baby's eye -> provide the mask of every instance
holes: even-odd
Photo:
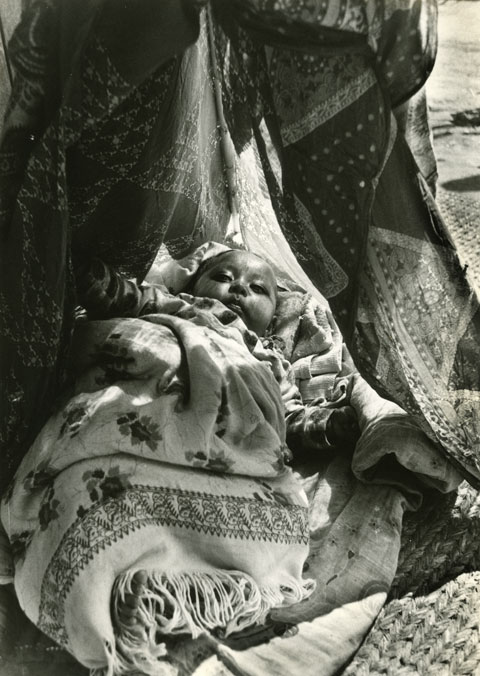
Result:
[[[266,288],[260,285],[256,284],[252,284],[251,287],[251,288],[255,293],[260,294],[267,295],[267,293],[268,293]]]
[[[231,279],[229,275],[224,273],[215,273],[211,278],[215,281],[226,283],[224,282],[229,282]]]

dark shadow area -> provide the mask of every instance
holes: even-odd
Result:
[[[457,126],[480,126],[480,108],[476,108],[474,109],[470,109],[453,113],[451,116],[453,124]]]
[[[30,622],[21,609],[12,589],[3,588],[0,597],[0,612],[8,616],[8,625],[0,639],[0,676],[89,676],[89,670],[81,665],[68,653],[53,642]]]
[[[464,178],[451,180],[441,184],[441,187],[447,190],[459,192],[476,191],[480,191],[480,174],[476,175],[470,176]]]

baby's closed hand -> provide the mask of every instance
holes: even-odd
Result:
[[[333,409],[326,423],[326,436],[329,443],[334,446],[342,446],[350,448],[355,445],[360,435],[360,430],[355,410],[350,406],[344,406],[339,408]]]

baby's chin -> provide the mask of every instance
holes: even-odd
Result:
[[[234,304],[229,305],[225,306],[241,320],[248,330],[258,335],[262,335],[251,325],[241,307]]]

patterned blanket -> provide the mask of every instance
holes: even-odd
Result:
[[[450,485],[445,459],[437,454],[438,444],[470,480],[479,483],[479,304],[450,244],[441,219],[391,111],[423,85],[433,64],[436,40],[434,1],[330,0],[326,2],[238,0],[222,14],[220,1],[198,19],[178,15],[188,3],[147,3],[156,16],[130,2],[123,15],[116,4],[98,0],[34,0],[27,9],[10,46],[16,78],[1,141],[0,211],[2,238],[0,335],[2,343],[2,485],[6,485],[51,410],[51,402],[63,384],[75,303],[74,266],[94,256],[141,280],[163,240],[178,257],[208,238],[223,239],[229,214],[224,165],[235,166],[241,230],[247,247],[273,260],[307,290],[315,286],[328,298],[363,376],[417,419],[433,442],[401,415],[385,425],[376,402],[362,413],[363,436],[351,464],[340,460],[307,481],[311,522],[310,574],[317,579],[317,593],[289,612],[289,621],[300,622],[297,636],[240,652],[220,646],[215,649],[241,673],[280,673],[294,654],[296,671],[303,674],[334,674],[352,655],[382,604],[395,570],[407,482],[437,474],[445,487]],[[55,490],[61,476],[38,476],[40,501],[33,509],[32,523],[15,524],[15,546],[19,563],[34,525],[44,537],[61,519],[51,518],[66,503],[84,507],[102,490],[118,483],[108,475],[92,477],[84,502],[73,503],[84,476],[77,476],[64,501]],[[236,151],[233,161],[220,152],[219,99]],[[53,605],[72,593],[59,574]],[[91,542],[96,561],[113,548]],[[399,478],[398,462],[409,471],[398,489],[390,481]],[[125,442],[132,428],[142,437],[141,426],[124,421]],[[39,523],[39,510],[50,524],[44,534]],[[4,508],[4,523],[12,525],[10,506]],[[134,29],[128,8],[136,10]],[[173,8],[174,22],[164,19]],[[28,509],[33,492],[23,502]]]
[[[209,633],[224,637],[264,620],[270,608],[300,601],[311,593],[314,582],[302,580],[302,568],[308,553],[307,500],[299,482],[284,464],[285,426],[280,389],[266,360],[260,361],[247,349],[252,335],[238,326],[238,318],[226,326],[201,306],[171,298],[177,313],[150,315],[147,320],[131,319],[80,323],[76,363],[82,366],[75,388],[51,418],[25,458],[2,505],[2,519],[15,555],[15,589],[24,611],[36,625],[88,667],[111,674],[129,673],[140,665],[144,673],[161,673],[158,659],[166,652],[154,628],[156,624],[164,635]],[[146,635],[136,639],[127,628],[115,640],[111,617],[111,595],[115,581],[113,612],[138,568],[149,571],[149,590],[140,611],[147,627]]]
[[[218,302],[162,292],[155,288],[158,313],[136,318],[78,322],[73,344],[76,384],[44,429],[23,462],[3,503],[2,518],[11,540],[16,561],[16,590],[25,612],[47,634],[90,667],[126,673],[147,653],[152,663],[142,661],[141,668],[158,673],[165,649],[153,629],[152,602],[164,634],[196,637],[193,652],[215,653],[238,673],[284,673],[282,660],[314,639],[319,651],[304,667],[331,674],[348,660],[382,607],[395,572],[404,510],[418,506],[426,484],[443,491],[453,490],[460,478],[436,447],[397,405],[382,398],[356,373],[350,399],[356,410],[362,432],[353,457],[340,453],[329,466],[322,458],[313,458],[300,483],[284,465],[284,414],[275,377],[275,354],[264,348],[236,316]],[[312,372],[304,381],[312,386],[347,367],[349,359],[328,309],[308,294],[293,292],[282,295],[275,325],[298,372]],[[140,567],[149,570],[149,599],[141,610],[146,626],[152,627],[141,643],[123,631],[115,646],[110,617],[111,588],[120,600]],[[217,251],[218,245],[208,244],[183,261],[165,260],[148,278],[179,292],[197,267],[199,258]],[[168,660],[192,664],[188,641],[169,646]],[[274,638],[279,626],[298,624],[298,634],[288,639]],[[321,374],[315,375],[306,360],[320,358]],[[302,566],[317,585],[301,581]]]

